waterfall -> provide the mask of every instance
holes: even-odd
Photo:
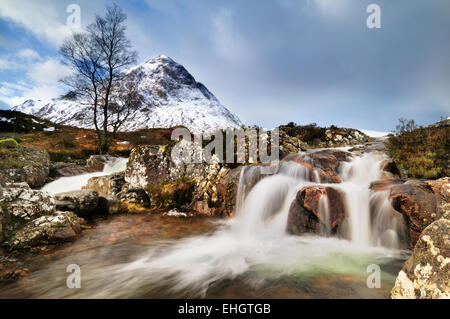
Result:
[[[401,250],[397,249],[405,231],[402,227],[402,220],[390,205],[388,191],[374,192],[368,188],[371,182],[381,177],[380,164],[385,158],[383,154],[371,153],[361,156],[355,156],[343,164],[339,173],[343,182],[338,184],[320,183],[310,167],[288,159],[281,162],[277,173],[273,175],[262,175],[257,165],[242,168],[238,188],[236,216],[224,223],[219,223],[216,230],[210,233],[176,240],[152,241],[150,246],[130,261],[104,268],[101,273],[86,274],[84,284],[91,298],[123,297],[139,291],[157,295],[161,292],[176,297],[206,297],[211,288],[235,280],[244,280],[247,285],[257,286],[267,281],[290,278],[296,282],[317,276],[330,277],[344,275],[357,276],[365,281],[367,277],[367,266],[374,263],[383,266],[401,258]],[[345,194],[345,210],[346,218],[338,235],[330,234],[330,218],[333,214],[333,207],[325,192],[320,198],[318,205],[319,213],[326,224],[319,234],[289,235],[286,231],[289,209],[299,190],[306,186],[333,187]],[[382,278],[394,281],[396,276],[383,272]],[[303,159],[306,154],[298,154]]]
[[[108,175],[114,173],[124,171],[126,168],[127,158],[117,158],[109,162],[104,165],[103,171],[99,172],[89,173],[83,174],[67,177],[63,177],[59,178],[54,181],[47,184],[42,187],[41,190],[53,194],[78,190],[82,190],[82,187],[86,185],[88,180],[93,177]]]
[[[278,235],[284,232],[289,212],[289,208],[298,190],[305,186],[312,185],[322,185],[335,188],[341,191],[344,195],[346,218],[339,233],[354,244],[362,246],[382,246],[392,248],[400,248],[400,239],[405,230],[401,215],[392,208],[387,191],[375,192],[369,188],[371,183],[382,178],[381,163],[388,158],[382,153],[373,152],[353,157],[348,161],[341,163],[339,174],[343,183],[334,184],[320,183],[320,178],[317,170],[302,163],[312,163],[311,159],[304,153],[297,156],[291,156],[286,160],[282,161],[277,174],[263,178],[259,175],[255,179],[257,167],[250,167],[242,170],[238,190],[238,201],[239,213],[234,224],[236,233],[243,232],[250,236],[258,236],[258,233],[270,233],[275,230]],[[325,194],[320,197],[318,205],[319,213],[327,223],[323,228],[321,233],[325,236],[330,235],[330,211],[329,200]],[[303,162],[295,161],[300,157]]]

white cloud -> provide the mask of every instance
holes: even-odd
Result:
[[[0,57],[0,71],[11,70],[18,70],[25,69],[32,63],[41,59],[38,53],[31,49],[24,49],[15,54],[11,54],[5,55]]]
[[[65,24],[64,18],[66,14],[65,8],[57,8],[54,3],[51,3],[47,1],[39,1],[23,0],[19,1],[15,0],[2,0],[0,3],[0,17],[7,19],[24,28],[32,32],[39,38],[44,40],[50,44],[56,47],[60,45],[65,36],[69,35],[72,31]]]
[[[36,59],[40,59],[40,58],[39,54],[35,51],[31,49],[27,48],[20,51],[19,52],[17,55],[18,57],[31,60]]]
[[[49,83],[56,83],[65,76],[69,75],[70,71],[69,67],[64,65],[55,59],[49,58],[43,62],[37,63],[32,64],[29,68],[27,72],[28,77],[33,81],[38,84]]]
[[[245,58],[248,54],[248,50],[238,30],[233,26],[233,14],[231,10],[222,7],[219,12],[212,17],[212,27],[211,39],[218,54],[224,58],[234,60]]]

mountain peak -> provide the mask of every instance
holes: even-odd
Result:
[[[202,84],[195,79],[184,67],[165,55],[160,55],[155,58],[149,60],[142,64],[126,70],[125,73],[139,75],[138,89],[143,98],[143,102],[139,107],[133,120],[126,122],[122,130],[127,131],[132,131],[144,128],[168,128],[181,125],[187,127],[194,133],[229,128],[242,127],[242,122],[219,102],[215,96]],[[33,101],[17,106],[17,110],[42,117],[57,123],[87,128],[93,128],[91,108],[78,97],[72,94],[48,101]]]

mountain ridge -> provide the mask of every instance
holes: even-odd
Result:
[[[124,71],[127,75],[138,75],[140,79],[138,86],[139,93],[143,96],[143,103],[139,106],[133,119],[124,123],[120,131],[133,131],[148,128],[167,128],[177,126],[185,126],[194,133],[212,131],[217,129],[234,128],[243,126],[239,118],[228,110],[202,83],[197,81],[184,67],[165,55],[158,56],[139,65]],[[76,97],[65,95],[53,99],[49,101],[35,100],[27,100],[23,104],[12,107],[14,110],[38,116],[52,121],[56,123],[84,128],[93,128],[91,107]]]

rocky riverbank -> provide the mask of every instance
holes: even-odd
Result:
[[[258,181],[270,175],[261,174],[262,164],[227,165],[219,162],[191,164],[175,164],[171,157],[172,144],[164,145],[140,145],[133,149],[124,172],[91,178],[83,190],[52,195],[35,189],[56,178],[101,170],[111,158],[103,156],[93,156],[86,161],[60,162],[51,162],[45,151],[32,149],[19,144],[2,147],[3,163],[17,154],[18,163],[4,165],[0,172],[0,241],[3,251],[0,264],[0,276],[3,281],[17,280],[29,273],[26,266],[14,257],[21,254],[36,254],[50,246],[77,240],[87,226],[87,220],[100,216],[110,216],[120,214],[176,211],[191,216],[233,217],[236,213],[236,208]],[[395,162],[387,158],[382,164],[382,176],[368,186],[371,199],[370,213],[373,219],[381,217],[377,215],[378,205],[386,200],[392,207],[390,211],[391,219],[398,222],[399,239],[406,248],[414,249],[413,254],[400,273],[391,297],[441,298],[448,296],[448,243],[445,239],[446,223],[450,213],[450,183],[448,177],[435,180],[403,180]],[[280,160],[276,165],[274,173],[293,165],[304,180],[325,185],[310,185],[300,188],[290,206],[286,229],[290,234],[299,235],[311,233],[323,236],[334,236],[348,238],[349,217],[347,203],[342,188],[344,171],[352,159],[372,151],[383,152],[383,142],[369,138],[357,130],[340,131],[334,128],[325,131],[312,129],[302,130],[288,127],[282,129],[280,135]],[[417,271],[426,268],[429,272],[426,279],[417,275]],[[348,150],[327,149],[315,151],[315,147],[344,147]],[[428,238],[432,238],[438,244],[430,244]],[[424,253],[424,249],[429,249],[431,253]],[[434,254],[437,248],[441,254]],[[328,199],[324,205],[323,198]],[[384,232],[384,228],[376,231]]]

